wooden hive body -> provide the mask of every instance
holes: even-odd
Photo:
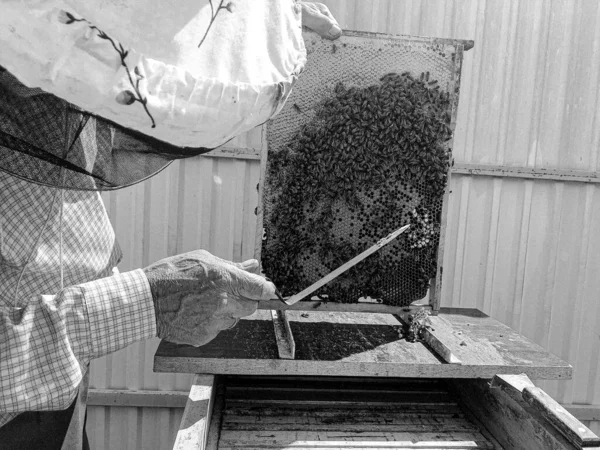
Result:
[[[491,383],[482,380],[390,379],[357,378],[253,377],[226,376],[222,377],[196,376],[174,447],[178,450],[282,449],[297,450],[325,449],[336,450],[408,450],[412,449],[463,450],[481,449],[496,450],[598,450],[600,439],[524,376],[496,376]]]

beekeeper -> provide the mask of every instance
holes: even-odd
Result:
[[[141,340],[157,336],[173,342],[201,346],[257,309],[257,300],[274,298],[275,287],[258,274],[257,260],[233,263],[199,250],[163,259],[145,268],[114,275],[113,270],[122,257],[99,193],[141,182],[176,159],[201,154],[266,121],[280,110],[306,61],[300,23],[330,40],[339,37],[342,31],[324,5],[287,0],[193,0],[116,0],[112,2],[81,0],[3,2],[0,18],[0,271],[0,449],[70,449],[89,448],[84,430],[89,362]]]

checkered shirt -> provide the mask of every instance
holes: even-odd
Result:
[[[98,192],[69,191],[32,184],[0,172],[0,427],[23,411],[65,409],[74,399],[89,361],[156,335],[155,316],[149,284],[142,270],[111,276],[111,271],[122,256]]]

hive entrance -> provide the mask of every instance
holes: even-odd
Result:
[[[425,297],[437,270],[444,196],[450,161],[450,139],[457,98],[457,84],[463,45],[430,39],[350,34],[333,43],[311,37],[307,40],[308,64],[282,112],[267,127],[268,158],[263,158],[261,209],[264,231],[259,242],[260,258],[264,274],[273,280],[285,296],[295,294],[318,280],[402,225],[412,224],[408,232],[316,292],[318,299],[351,304],[365,298],[376,299],[386,305],[405,306]]]

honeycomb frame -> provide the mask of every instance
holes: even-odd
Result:
[[[425,274],[427,285],[420,280],[424,291],[402,300],[404,303],[369,304],[367,309],[361,309],[359,305],[365,305],[374,299],[360,294],[361,290],[343,291],[348,298],[328,302],[329,310],[366,310],[374,312],[388,311],[416,304],[422,305],[425,298],[434,312],[439,310],[446,220],[450,178],[452,134],[455,127],[463,53],[474,45],[472,41],[394,35],[346,31],[339,40],[332,42],[322,40],[312,33],[305,34],[308,58],[307,68],[295,87],[286,105],[277,117],[267,124],[261,157],[255,257],[263,264],[262,258],[270,251],[267,244],[277,236],[275,210],[283,188],[277,184],[273,175],[277,154],[293,155],[293,150],[288,150],[298,139],[299,134],[323,118],[323,105],[334,102],[349,90],[372,90],[384,82],[386,75],[406,76],[420,85],[437,84],[441,93],[446,93],[449,136],[444,145],[447,152],[445,163],[445,186],[436,191],[435,203],[440,211],[432,211],[431,216],[435,216],[435,246],[427,240],[431,262],[436,267]],[[337,267],[331,261],[315,270],[319,258],[305,256],[310,262],[306,267],[302,264],[283,265],[287,273],[300,268],[309,275],[300,275],[301,284],[295,292],[284,292],[285,296],[298,292]],[[399,256],[408,248],[419,250],[420,243],[425,244],[426,236],[421,233],[417,239],[410,231],[390,245],[385,258],[398,266],[390,252]],[[393,230],[388,228],[385,233],[364,235],[359,247],[349,246],[350,250],[337,256],[336,261],[345,262]],[[401,211],[403,220],[418,219],[424,225],[429,224],[429,218],[423,219],[426,209],[420,208],[420,201],[410,200],[414,208]],[[302,301],[296,309],[311,309],[316,305],[314,301]],[[361,201],[371,215],[375,204],[363,196]],[[313,216],[303,229],[315,226],[318,218]],[[344,211],[343,228],[348,221],[350,212]],[[318,300],[330,300],[327,289],[324,297],[319,296]],[[323,208],[322,202],[317,205],[315,209]],[[383,187],[380,192],[390,195]],[[352,219],[359,214],[352,211]],[[396,228],[405,224],[397,222]],[[390,55],[395,58],[390,62]]]

